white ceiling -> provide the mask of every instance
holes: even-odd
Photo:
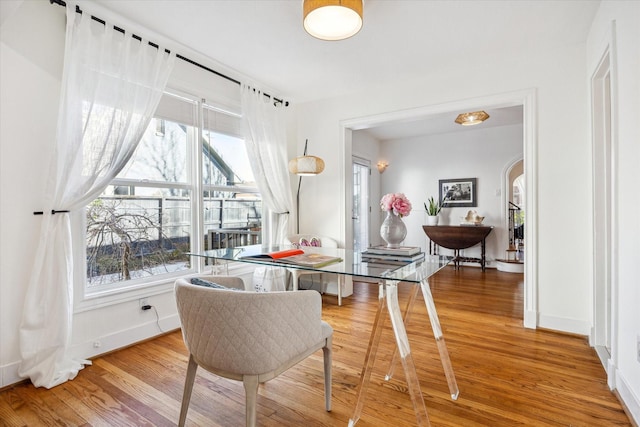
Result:
[[[435,114],[422,118],[409,121],[401,121],[390,124],[367,128],[365,131],[379,141],[393,140],[409,138],[427,135],[471,131],[485,128],[519,124],[523,124],[523,108],[521,105],[512,107],[498,108],[485,108],[484,111],[488,113],[490,117],[483,123],[471,126],[463,126],[454,122],[459,112]]]
[[[502,55],[511,51],[555,49],[559,46],[584,42],[600,1],[590,0],[500,0],[496,1],[464,0],[364,0],[364,28],[352,38],[336,42],[320,41],[306,34],[302,26],[302,0],[161,0],[95,0],[118,13],[266,85],[274,90],[275,94],[295,103],[316,100],[368,89],[373,90],[398,80],[418,79],[440,64],[454,65],[479,61],[488,62],[498,52]],[[423,131],[436,132],[454,119],[447,117],[439,125],[433,120],[425,120],[421,127],[433,122],[437,128]],[[496,111],[484,125],[498,125],[503,114]],[[380,130],[380,139],[387,139],[392,129]],[[514,113],[504,112],[512,121]]]

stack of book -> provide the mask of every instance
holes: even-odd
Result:
[[[395,265],[402,265],[424,259],[425,255],[422,251],[420,247],[410,247],[406,246],[395,248],[389,248],[384,245],[369,248],[361,253],[363,262],[380,264]]]

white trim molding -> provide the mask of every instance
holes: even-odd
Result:
[[[385,124],[420,119],[431,115],[455,111],[471,111],[475,108],[499,108],[519,105],[523,105],[523,145],[526,192],[525,197],[525,205],[527,209],[527,220],[525,224],[525,240],[526,244],[525,257],[524,304],[523,325],[527,328],[536,328],[538,324],[538,246],[537,242],[538,228],[538,182],[537,116],[536,90],[532,88],[519,91],[490,95],[482,97],[377,114],[340,121],[340,143],[344,148],[343,159],[351,159],[351,132]],[[347,194],[343,194],[342,200],[346,201],[345,217],[341,219],[341,225],[344,230],[345,241],[352,233],[350,222],[352,206]],[[351,184],[350,169],[344,166],[341,188],[348,188]]]

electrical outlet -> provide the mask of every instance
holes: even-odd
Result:
[[[139,306],[141,309],[144,305],[145,306],[149,305],[148,298],[144,297],[146,298],[140,298],[139,301]]]
[[[101,347],[101,342],[99,341],[94,341],[93,343],[93,347],[96,348],[96,349]]]

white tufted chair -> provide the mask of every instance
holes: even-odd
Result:
[[[327,411],[331,411],[331,350],[333,330],[329,324],[321,320],[322,303],[320,295],[313,291],[256,293],[225,289],[215,289],[191,284],[188,280],[182,278],[175,281],[175,293],[184,341],[190,354],[179,421],[179,426],[184,426],[196,372],[199,366],[219,376],[244,382],[246,397],[246,426],[256,426],[256,407],[258,384],[272,379],[321,348],[324,354],[324,371],[325,405]],[[228,287],[244,289],[242,279],[234,277],[210,277],[200,277]]]
[[[289,244],[295,246],[299,245],[300,241],[303,239],[307,240],[308,242],[315,238],[320,240],[320,246],[328,248],[337,248],[338,244],[337,241],[329,237],[309,234],[295,234],[287,237]],[[312,271],[289,268],[288,269],[292,276],[292,287],[294,291],[298,289],[299,279],[301,275],[318,274],[323,274]],[[338,305],[341,305],[342,295],[343,279],[343,275],[338,275]],[[324,292],[325,288],[324,285],[322,291]],[[304,249],[303,245],[300,249]]]

